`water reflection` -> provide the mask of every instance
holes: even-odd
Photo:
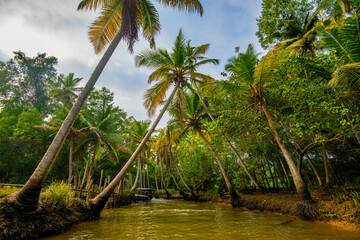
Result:
[[[179,200],[164,200],[154,199],[154,200],[116,209],[106,209],[99,220],[83,223],[68,231],[60,235],[45,239],[52,240],[70,240],[107,239],[111,240],[118,239],[137,239],[141,240],[158,239],[235,239],[256,239],[269,240],[275,239],[279,240],[286,239],[302,240],[307,239],[315,240],[320,239],[332,240],[339,239],[360,239],[360,234],[350,233],[328,225],[291,219],[289,217],[268,213],[249,211],[242,209],[236,209],[226,206],[203,203],[188,202]]]

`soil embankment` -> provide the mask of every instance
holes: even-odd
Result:
[[[7,240],[36,239],[42,237],[58,234],[72,227],[80,222],[92,220],[95,219],[87,204],[83,201],[78,200],[74,200],[72,209],[67,211],[55,209],[41,203],[36,211],[24,213],[25,212],[19,212],[11,201],[11,197],[0,199],[0,240]],[[119,200],[115,206],[119,206],[128,205],[135,201],[133,195],[126,195],[122,198],[119,198]]]

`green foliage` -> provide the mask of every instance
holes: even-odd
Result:
[[[344,202],[348,200],[348,197],[345,191],[345,193],[340,192],[338,193],[337,193],[333,195],[332,196],[333,201],[338,204],[342,204]]]
[[[12,193],[16,192],[20,190],[21,189],[16,187],[12,187],[10,188],[0,188],[0,198],[11,194]]]
[[[58,183],[54,182],[49,186],[46,189],[42,194],[41,192],[41,201],[43,202],[52,208],[59,210],[69,211],[73,210],[73,193],[71,189],[67,184],[63,183]]]
[[[357,191],[351,191],[350,193],[350,197],[351,197],[356,208],[360,208],[360,193]]]

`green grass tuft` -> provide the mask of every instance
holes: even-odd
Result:
[[[0,198],[3,197],[4,197],[11,194],[12,193],[16,192],[20,190],[21,189],[16,187],[12,187],[10,188],[0,188]]]
[[[67,184],[63,183],[53,183],[41,194],[41,198],[42,202],[47,204],[51,207],[55,209],[60,210],[72,211],[73,209],[73,193],[71,189]]]

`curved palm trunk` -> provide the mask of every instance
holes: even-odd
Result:
[[[160,179],[163,187],[166,193],[168,199],[170,196],[170,195],[167,189],[164,179],[163,173],[163,169],[160,163]]]
[[[291,187],[291,182],[288,175],[285,167],[280,157],[279,156],[279,160],[283,170],[285,176],[288,184],[288,188],[290,189]]]
[[[311,159],[309,155],[306,153],[305,155],[309,164],[311,167],[314,173],[315,174],[320,187],[322,187],[323,186],[321,178],[317,170],[313,164]]]
[[[145,144],[161,119],[167,108],[174,96],[176,92],[179,87],[180,83],[178,80],[171,94],[157,117],[150,128],[148,132],[130,158],[126,163],[121,170],[108,186],[99,194],[95,198],[90,200],[90,204],[93,209],[95,217],[99,216],[101,211],[105,205],[107,201],[118,184],[125,176],[132,164],[135,160],[136,156],[140,153]]]
[[[221,172],[221,174],[225,182],[229,192],[231,199],[231,203],[233,206],[237,206],[238,202],[238,201],[240,198],[235,191],[229,179],[228,178],[225,170],[216,152],[214,151],[209,142],[198,128],[196,130],[204,141],[208,147],[211,151],[214,156],[215,157]]]
[[[245,163],[236,150],[230,141],[226,141],[227,144],[236,157],[246,173],[253,183],[258,189],[262,190],[262,187],[258,184],[256,180],[250,172],[247,167]],[[215,124],[216,122],[216,121],[207,107],[196,84],[195,83],[195,87],[200,100],[201,100],[202,104],[204,107],[208,115],[212,120]],[[224,135],[220,129],[220,131],[221,135],[225,136]]]
[[[177,167],[175,162],[174,161],[173,154],[170,146],[169,151],[171,161],[175,167],[180,178],[185,187],[196,200],[198,199],[198,196],[195,194],[194,193],[189,187],[184,180]]]
[[[131,189],[130,188],[130,192],[133,192],[136,188],[139,177],[141,166],[141,162],[140,157],[141,159],[141,153],[139,156],[138,162],[137,173],[136,177],[134,181],[134,183]]]
[[[277,131],[271,116],[267,108],[263,105],[261,105],[261,108],[265,115],[268,121],[270,129],[271,129],[274,135],[275,139],[275,140],[281,151],[282,152],[291,172],[295,185],[297,191],[300,197],[303,201],[312,201],[312,199],[307,187],[300,174],[297,170],[297,168],[291,157],[291,156],[287,149],[281,142],[280,136]]]
[[[199,198],[190,188],[186,183],[184,179],[177,166],[176,165],[175,163],[174,165],[176,170],[182,182],[185,187],[196,200]]]
[[[326,152],[325,144],[323,141],[321,149],[322,155],[324,162],[325,176],[325,180],[326,188],[329,188],[330,186],[330,182],[329,171],[328,162],[329,162]]]
[[[44,183],[51,168],[66,138],[82,107],[99,77],[116,48],[121,39],[121,31],[119,31],[111,43],[94,70],[83,90],[80,94],[67,116],[39,164],[22,189],[16,194],[16,198],[15,200],[18,206],[25,211],[30,211],[36,209],[38,205],[40,193]]]

